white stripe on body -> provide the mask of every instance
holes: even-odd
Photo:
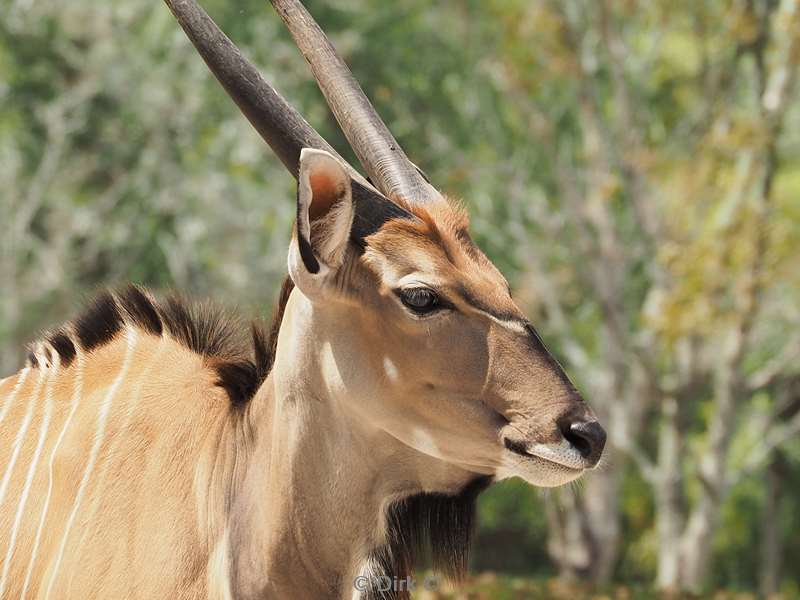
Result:
[[[125,377],[129,368],[136,342],[137,333],[134,328],[126,327],[127,349],[120,371],[110,387],[108,392],[101,405],[98,417],[98,427],[91,450],[90,456],[80,483],[73,507],[67,522],[45,595],[45,599],[49,598],[58,574],[70,532],[76,518],[90,477],[96,463],[105,432],[108,415],[112,406],[114,396]]]
[[[53,483],[53,467],[57,453],[77,409],[82,394],[83,374],[83,353],[79,350],[76,357],[73,394],[70,410],[50,454],[48,464],[48,486],[35,538],[28,567],[20,597],[20,600],[24,600],[30,583],[47,514],[52,493]]]
[[[126,409],[121,425],[116,429],[117,433],[110,445],[109,449],[104,454],[96,489],[93,497],[92,504],[88,511],[84,513],[90,515],[83,517],[82,522],[91,523],[98,509],[109,473],[109,463],[111,458],[117,455],[118,448],[126,439],[124,433],[129,427],[140,402],[142,388],[152,368],[157,362],[162,354],[170,338],[161,337],[157,347],[142,369],[142,373],[134,385],[130,394],[126,399]],[[90,529],[86,526],[78,544],[73,546],[79,555]]]
[[[1,411],[0,409],[0,423],[2,423],[14,400],[30,373],[31,367],[27,366],[21,370],[18,377],[17,382],[11,392],[6,398]]]
[[[26,477],[13,524],[0,580],[0,599],[3,596],[19,529],[35,474],[42,451],[52,415],[53,404],[52,399],[54,381],[58,375],[60,360],[58,353],[54,352],[53,357],[52,367],[47,369],[40,367],[43,371],[50,372],[45,389],[45,401],[44,414],[40,426],[38,440]]]
[[[34,411],[38,398],[47,370],[41,366],[39,369],[39,376],[34,387],[33,393],[24,418],[13,444],[11,454],[2,481],[0,481],[0,506],[2,506],[14,468],[23,444],[25,435],[32,420]]]

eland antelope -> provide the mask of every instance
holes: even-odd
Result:
[[[208,307],[172,297],[159,301],[137,285],[101,294],[82,315],[34,343],[25,368],[0,382],[0,598],[138,598],[291,599],[407,597],[401,586],[381,587],[379,582],[409,577],[420,548],[429,548],[434,568],[455,579],[464,574],[477,494],[495,480],[517,476],[536,486],[557,486],[574,480],[599,462],[606,436],[587,405],[512,299],[507,282],[469,237],[467,216],[459,204],[441,195],[403,153],[322,31],[297,0],[271,0],[313,70],[322,92],[370,179],[350,167],[259,74],[193,0],[165,1],[218,80],[297,180],[296,222],[288,253],[288,271],[271,328],[248,327]]]

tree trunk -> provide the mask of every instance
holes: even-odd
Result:
[[[762,597],[767,598],[777,593],[780,582],[782,543],[779,519],[783,488],[782,481],[786,474],[781,453],[775,450],[767,468],[766,479],[765,502],[762,511],[761,525],[759,587]]]
[[[678,589],[680,582],[680,540],[684,522],[681,501],[681,436],[678,420],[678,401],[670,396],[663,401],[661,409],[662,415],[659,429],[658,468],[655,474],[656,512],[658,544],[657,587],[665,591]]]
[[[589,531],[581,501],[572,489],[564,489],[549,494],[546,499],[546,506],[548,521],[548,553],[555,564],[562,579],[572,581],[585,577],[589,571],[594,553],[594,544]]]
[[[589,576],[592,581],[603,584],[611,579],[619,554],[621,528],[620,524],[620,493],[622,474],[622,464],[618,467],[603,474],[595,473],[587,482],[585,493],[585,504],[587,512],[587,519],[593,542],[594,555],[592,564],[589,570]]]
[[[585,486],[579,492],[568,488],[548,496],[547,503],[549,531],[548,551],[562,578],[569,580],[586,579],[599,583],[606,582],[611,578],[618,556],[620,541],[619,493],[623,465],[618,464],[611,468],[587,476]]]
[[[718,502],[709,495],[705,495],[698,503],[689,520],[681,545],[681,585],[683,589],[697,593],[703,588],[707,574],[710,560],[713,537],[716,528],[719,509]]]
[[[733,432],[739,389],[736,370],[742,351],[743,333],[741,329],[732,332],[728,346],[717,369],[714,388],[714,411],[708,429],[708,444],[700,461],[698,477],[701,486],[700,495],[688,520],[681,542],[681,581],[683,589],[694,592],[700,591],[706,581],[711,555],[711,547],[722,503],[727,491],[726,471],[728,462],[728,450]]]

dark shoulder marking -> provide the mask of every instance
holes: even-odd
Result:
[[[177,295],[172,294],[159,308],[165,325],[170,334],[188,348],[200,355],[225,359],[238,358],[241,348],[239,337],[241,324],[236,320],[227,315],[220,309],[209,304],[192,303]]]
[[[118,294],[118,300],[132,323],[133,324],[143,330],[157,336],[162,335],[163,329],[162,322],[154,303],[145,291],[135,284],[130,284]]]
[[[50,345],[58,354],[60,358],[60,363],[62,367],[68,367],[72,362],[76,355],[76,349],[74,343],[64,331],[58,331],[47,338]]]
[[[254,322],[251,325],[251,333],[255,371],[256,377],[262,381],[266,378],[271,368],[273,355],[270,351],[268,335],[264,327],[260,323]]]
[[[245,403],[254,396],[263,380],[259,378],[256,365],[251,361],[246,359],[235,361],[221,361],[213,367],[218,377],[216,384],[225,390],[233,405],[239,406]]]
[[[110,292],[104,291],[96,297],[89,307],[75,322],[75,330],[81,346],[84,350],[89,351],[96,347],[110,342],[122,327],[123,319],[114,297]]]
[[[218,378],[216,384],[225,390],[234,406],[242,405],[252,398],[272,369],[279,331],[285,307],[293,286],[290,278],[286,276],[277,302],[271,327],[267,330],[257,321],[248,326],[239,319],[208,303],[189,302],[177,295],[170,295],[163,301],[157,303],[145,289],[132,284],[113,294],[107,291],[100,293],[70,327],[64,327],[47,336],[47,342],[60,357],[62,365],[67,366],[75,359],[78,348],[88,351],[110,342],[126,324],[156,336],[163,336],[165,331],[179,343],[205,358],[207,366],[215,372]],[[28,355],[28,364],[35,369],[40,365],[39,357],[32,351]]]
[[[176,295],[171,295],[157,308],[164,326],[171,336],[194,352],[208,359],[209,365],[218,377],[216,384],[224,389],[235,407],[244,404],[254,395],[267,375],[269,359],[264,357],[266,345],[266,337],[255,323],[251,327],[251,340],[245,340],[246,327],[239,320],[208,304],[191,303]]]

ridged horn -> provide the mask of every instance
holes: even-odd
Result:
[[[363,244],[366,237],[375,232],[386,221],[394,218],[415,219],[412,214],[386,198],[371,185],[337,153],[319,134],[261,75],[199,5],[193,0],[164,0],[211,71],[250,122],[296,179],[298,175],[301,149],[308,147],[325,150],[339,159],[351,175],[356,213],[350,237],[357,243]]]
[[[362,182],[363,178],[355,171],[261,75],[209,16],[194,0],[164,0],[211,71],[242,112],[291,173],[297,178],[300,153],[304,146],[324,150],[334,155],[347,165],[352,176]]]
[[[408,158],[379,116],[349,69],[319,26],[298,0],[270,0],[283,20],[301,52],[310,65],[315,78],[333,113],[355,153],[371,180],[379,190],[391,198],[398,197],[413,203],[424,203],[440,199],[441,195],[427,180],[421,172]]]

